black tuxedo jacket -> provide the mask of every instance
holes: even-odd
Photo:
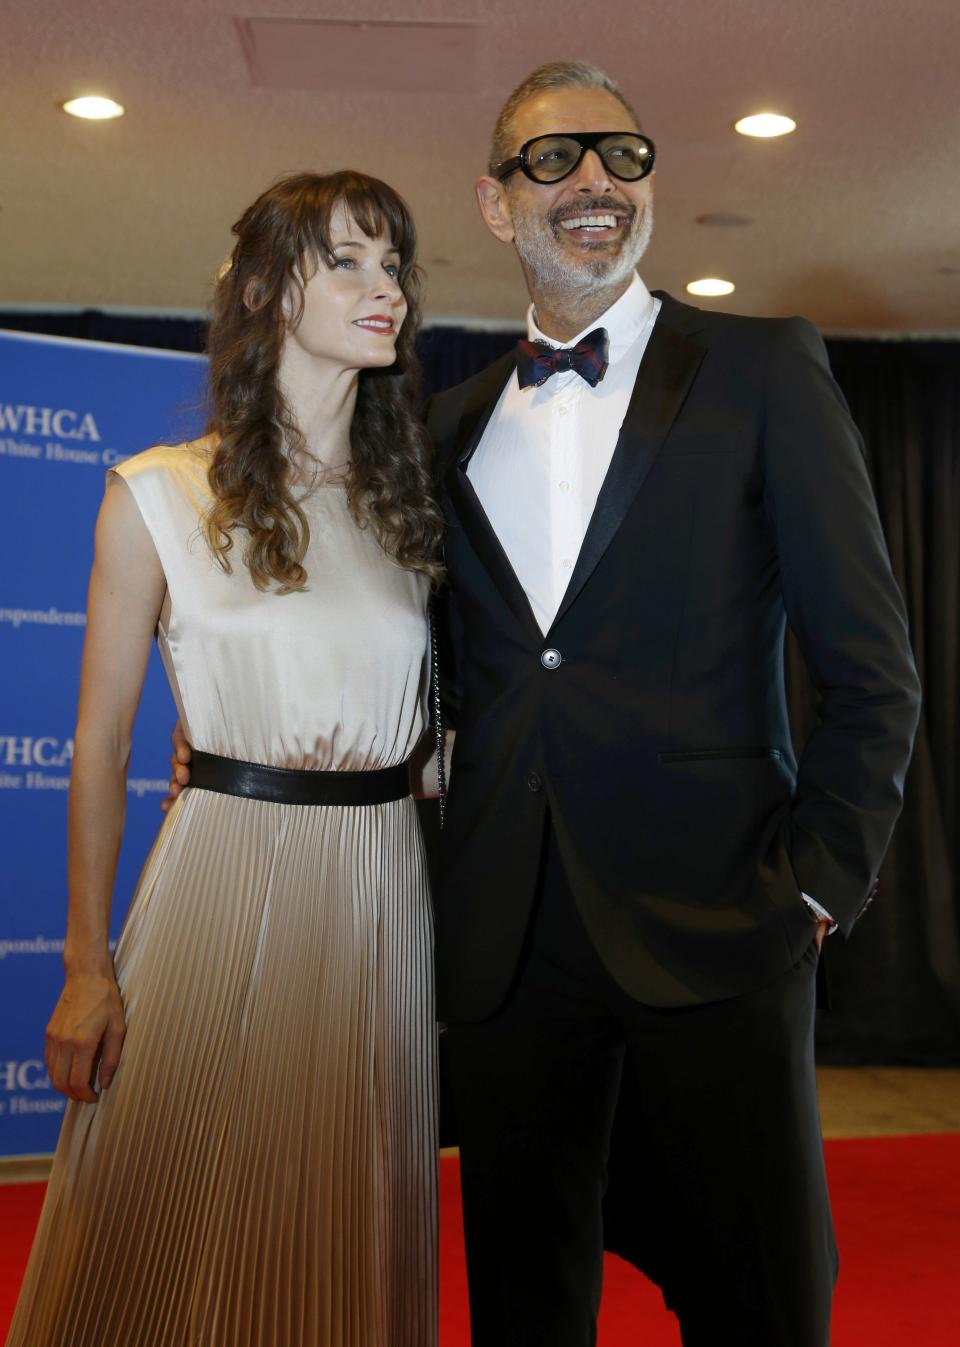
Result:
[[[535,891],[547,809],[585,925],[610,973],[631,995],[653,1006],[672,1007],[728,997],[769,982],[798,959],[813,935],[805,891],[834,915],[846,933],[869,902],[900,803],[920,702],[902,601],[892,575],[859,440],[815,330],[804,319],[764,320],[706,313],[661,295],[662,307],[643,360],[619,440],[561,608],[544,637],[465,471],[514,364],[512,354],[430,403],[429,425],[437,450],[448,525],[448,583],[440,605],[447,715],[457,730],[436,897],[440,1015],[448,1020],[485,1018],[503,1002],[518,963]],[[821,697],[820,724],[797,763],[791,744],[784,693],[783,641],[789,620]]]

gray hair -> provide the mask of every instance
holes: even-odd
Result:
[[[513,91],[500,110],[494,130],[489,156],[488,171],[492,175],[498,165],[510,156],[513,119],[520,105],[536,94],[569,87],[594,88],[605,90],[618,100],[630,115],[638,130],[642,130],[639,117],[618,86],[602,71],[589,63],[577,61],[550,62],[537,68]]]

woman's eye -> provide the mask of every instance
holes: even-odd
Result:
[[[347,257],[335,259],[334,268],[339,268],[348,269],[353,268],[355,264],[354,259]]]
[[[399,278],[399,266],[395,264],[385,264],[384,269],[391,278],[395,280]]]

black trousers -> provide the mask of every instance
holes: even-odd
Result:
[[[589,1347],[594,1344],[601,1289],[605,1194],[616,1118],[608,1220],[616,1224],[616,1244],[660,1286],[689,1347],[826,1347],[837,1262],[824,1170],[813,1061],[816,952],[812,933],[809,953],[772,986],[723,1002],[671,1010],[656,1010],[630,999],[608,976],[584,930],[552,840],[548,836],[537,910],[518,977],[506,1004],[490,1021],[449,1026],[446,1050],[459,1128],[473,1347]]]

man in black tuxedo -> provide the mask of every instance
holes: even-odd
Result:
[[[486,227],[516,248],[531,297],[530,342],[430,405],[449,526],[443,635],[449,720],[456,730],[437,902],[438,976],[460,1135],[474,1347],[581,1347],[594,1342],[604,1240],[648,1271],[679,1318],[686,1347],[823,1347],[837,1261],[824,1174],[812,1055],[815,975],[821,938],[832,923],[846,935],[869,903],[899,806],[920,703],[903,608],[886,553],[859,440],[814,329],[802,319],[760,320],[701,311],[645,289],[635,270],[651,229],[653,148],[621,94],[600,72],[579,63],[541,67],[505,105],[478,198]],[[797,763],[788,733],[782,645],[789,620],[820,694],[820,723]]]

